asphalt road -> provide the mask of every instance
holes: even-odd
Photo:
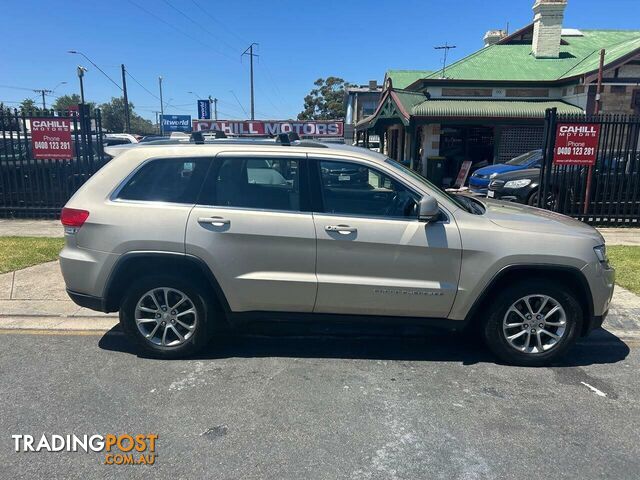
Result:
[[[550,368],[515,368],[497,364],[481,347],[455,336],[434,336],[426,338],[238,337],[216,341],[201,358],[181,361],[161,361],[137,357],[122,334],[93,335],[10,332],[0,332],[0,478],[143,478],[282,479],[492,479],[516,478],[635,479],[640,478],[640,358],[637,341],[624,342],[604,331],[576,346],[566,363]],[[123,433],[158,433],[156,464],[150,466],[104,465],[104,454],[68,452],[15,452],[11,435]]]

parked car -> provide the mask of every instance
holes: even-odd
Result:
[[[487,197],[501,200],[512,201],[523,204],[535,206],[537,205],[540,180],[540,168],[531,168],[533,169],[518,170],[500,174],[491,179],[488,189]]]
[[[488,190],[489,181],[498,174],[514,171],[540,167],[542,162],[542,150],[537,150],[533,150],[522,155],[516,157],[504,163],[490,165],[479,169],[474,172],[469,179],[469,188],[471,192],[475,194],[486,195]]]
[[[135,144],[139,143],[137,136],[131,134],[121,133],[108,133],[103,135],[103,142],[104,146],[108,146],[128,144]]]
[[[581,336],[600,326],[608,311],[614,284],[614,271],[608,263],[603,237],[593,228],[565,216],[525,206],[446,193],[416,173],[382,155],[355,147],[304,141],[285,143],[223,140],[200,144],[141,146],[123,151],[79,189],[61,212],[66,244],[59,259],[69,296],[79,305],[105,312],[119,311],[122,327],[144,353],[169,359],[197,353],[217,332],[257,320],[390,322],[396,329],[405,323],[475,332],[502,361],[523,365],[544,365],[559,358]],[[356,187],[323,172],[355,172],[368,187]],[[271,176],[260,170],[269,168],[275,170]]]
[[[364,167],[359,167],[356,165],[347,164],[339,162],[325,162],[321,170],[323,180],[329,185],[340,185],[363,186],[368,186],[368,170]]]

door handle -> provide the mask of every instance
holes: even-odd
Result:
[[[357,228],[348,226],[349,225],[330,225],[325,227],[326,232],[336,232],[342,235],[348,235],[357,232]]]
[[[216,227],[221,227],[226,225],[230,225],[230,221],[229,219],[225,219],[222,217],[215,216],[217,217],[199,217],[197,221],[202,224],[209,224]]]

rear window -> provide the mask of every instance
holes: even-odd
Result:
[[[195,204],[203,182],[210,160],[201,158],[195,159],[162,159],[154,160],[142,166],[124,186],[120,191],[117,198],[127,200],[165,202]]]

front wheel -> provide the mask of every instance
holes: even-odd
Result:
[[[583,314],[582,309],[574,293],[554,283],[540,280],[530,280],[506,288],[498,294],[491,304],[493,308],[484,322],[483,335],[487,346],[502,360],[511,364],[526,366],[543,366],[561,357],[573,345],[581,330]]]
[[[211,319],[207,318],[212,309],[208,308],[207,294],[198,286],[186,280],[169,276],[153,276],[141,278],[132,285],[123,302],[120,311],[120,320],[124,330],[137,344],[144,353],[161,358],[177,358],[193,355],[205,346],[211,336]]]

